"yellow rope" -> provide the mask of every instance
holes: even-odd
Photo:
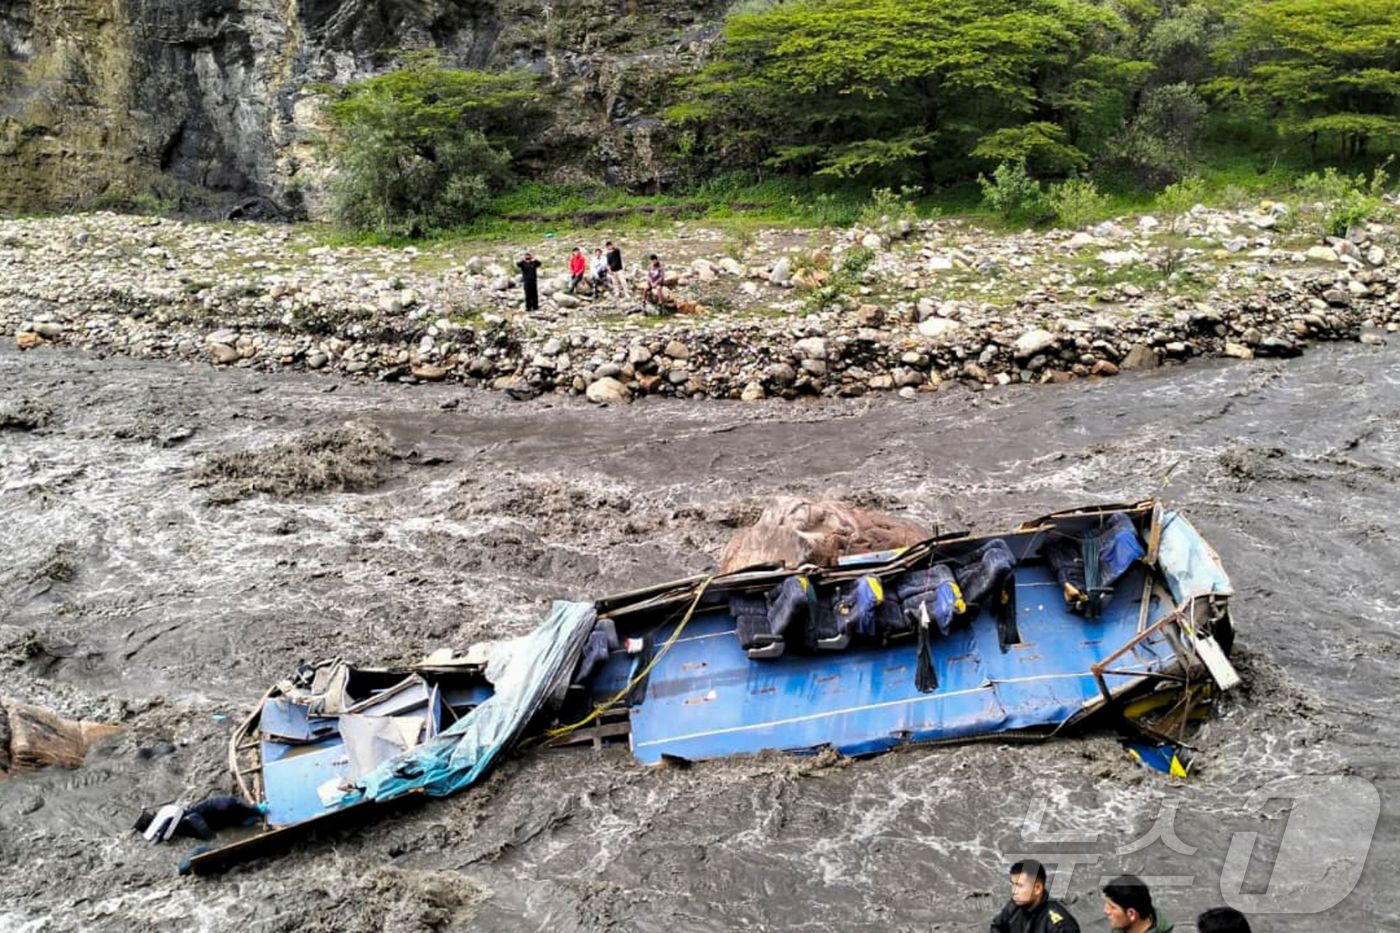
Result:
[[[590,714],[578,722],[548,730],[544,734],[545,739],[554,739],[576,730],[597,719],[601,714],[615,705],[625,697],[648,675],[677,639],[693,616],[705,591],[714,578],[710,576],[700,583],[690,606],[672,634],[642,670],[617,694],[606,703],[597,705]]]

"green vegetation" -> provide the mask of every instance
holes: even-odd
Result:
[[[919,183],[926,187],[967,174],[971,159],[1020,159],[1037,168],[1061,172],[1085,167],[1093,141],[1119,123],[1131,89],[1150,66],[1114,51],[1128,28],[1124,19],[1105,5],[1076,0],[801,0],[797,2],[744,7],[727,21],[724,42],[715,61],[692,80],[685,101],[670,108],[670,118],[695,132],[699,153],[718,169],[766,166],[795,173]]]
[[[387,236],[418,236],[464,224],[485,210],[509,179],[510,147],[522,113],[529,111],[538,101],[531,77],[517,72],[497,75],[443,68],[435,55],[410,55],[402,68],[343,87],[326,111],[332,130],[327,146],[337,169],[333,187],[335,218],[346,227]]]
[[[648,227],[695,221],[729,228],[728,253],[745,257],[757,226],[868,226],[885,233],[920,218],[962,215],[1005,229],[1052,224],[1074,229],[1135,210],[1156,211],[1174,225],[1194,203],[1237,205],[1290,192],[1326,208],[1289,212],[1279,229],[1340,233],[1377,215],[1391,178],[1384,161],[1400,140],[1400,0],[1121,0],[752,0],[734,7],[703,71],[672,81],[658,156],[675,167],[673,187],[646,196],[600,185],[560,185],[519,179],[544,92],[529,76],[453,71],[431,56],[408,56],[398,70],[334,91],[328,149],[338,169],[334,190],[339,242],[402,243],[418,238],[488,238]]]
[[[1381,198],[1389,183],[1388,163],[1373,169],[1369,177],[1364,174],[1349,176],[1329,167],[1322,173],[1312,173],[1300,180],[1299,190],[1304,202],[1304,211],[1315,212],[1320,205],[1323,230],[1325,235],[1346,236],[1349,229],[1371,220],[1380,212],[1383,203]]]
[[[1315,156],[1359,158],[1400,135],[1400,0],[1233,0],[1215,5],[1193,0],[1137,0],[1113,5],[1070,0],[799,0],[744,4],[726,22],[724,40],[708,68],[685,81],[685,96],[667,115],[684,130],[688,156],[708,161],[712,170],[757,169],[879,182],[916,180],[927,189],[969,179],[1002,163],[1023,163],[1034,177],[1056,177],[1088,169],[1126,172],[1141,186],[1160,187],[1189,174],[1208,127],[1208,106],[1248,122],[1277,148],[1306,137]]]
[[[1400,1],[1396,0],[1246,0],[1237,5],[1233,31],[1222,47],[1232,55],[1233,73],[1222,75],[1207,84],[1221,98],[1235,97],[1273,123],[1282,135],[1307,139],[1314,150],[1329,138],[1340,145],[1343,156],[1365,156],[1374,140],[1392,144],[1400,134]]]
[[[1113,4],[1058,0],[785,0],[755,0],[737,7],[726,22],[724,39],[704,71],[683,81],[668,116],[684,140],[684,159],[703,163],[702,176],[744,172],[766,184],[789,182],[809,188],[831,181],[831,188],[803,199],[801,207],[850,203],[849,191],[915,182],[927,193],[917,202],[920,213],[983,213],[1005,224],[1081,225],[1126,209],[1150,207],[1155,192],[1189,177],[1200,178],[1199,197],[1212,202],[1242,202],[1258,189],[1282,190],[1330,162],[1369,171],[1400,136],[1400,0],[1234,0],[1214,5],[1197,0],[1142,0]],[[1368,213],[1377,194],[1352,185],[1349,206],[1336,212],[1331,230]]]
[[[985,205],[1007,222],[1036,223],[1053,216],[1047,212],[1045,193],[1040,182],[1030,176],[1023,161],[1004,162],[997,166],[990,179],[980,175],[979,180]]]

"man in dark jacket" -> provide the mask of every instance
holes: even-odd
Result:
[[[1104,913],[1112,930],[1127,933],[1173,933],[1174,924],[1159,913],[1153,903],[1148,886],[1141,878],[1131,874],[1124,874],[1112,880],[1102,888],[1105,898]]]
[[[991,933],[1079,933],[1077,922],[1061,903],[1049,898],[1046,886],[1046,872],[1043,865],[1031,859],[1012,864],[1010,871],[1012,898],[990,923]]]
[[[620,249],[609,240],[605,243],[606,251],[606,259],[612,285],[625,300],[630,297],[625,275],[623,269],[623,262]]]
[[[526,312],[539,310],[537,272],[542,262],[532,256],[531,252],[527,251],[517,265],[521,273],[525,300],[525,308]]]

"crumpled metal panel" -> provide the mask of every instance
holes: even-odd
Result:
[[[471,785],[490,768],[499,752],[514,740],[562,678],[565,682],[576,666],[584,642],[597,617],[592,603],[556,601],[551,615],[533,631],[493,656],[487,670],[496,692],[432,740],[386,762],[365,777],[361,783],[363,798],[382,801],[420,790],[434,796],[445,796]],[[360,796],[347,797],[345,803],[355,803]]]

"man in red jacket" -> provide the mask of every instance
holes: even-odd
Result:
[[[571,277],[571,281],[568,291],[570,295],[574,294],[576,288],[585,277],[587,264],[586,259],[579,247],[575,247],[572,251],[569,262],[569,270]]]

